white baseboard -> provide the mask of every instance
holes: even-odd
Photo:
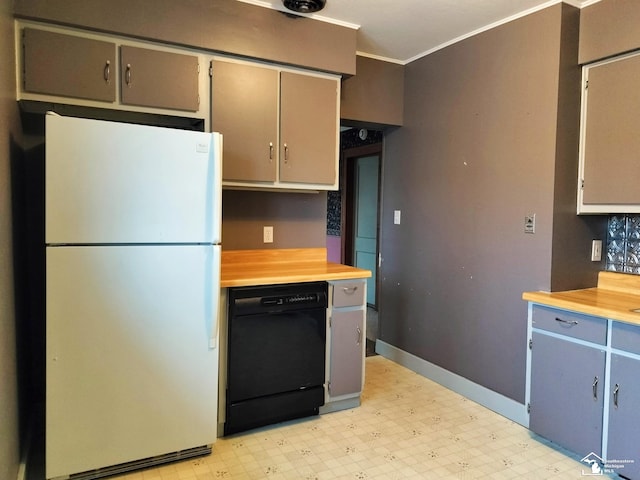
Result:
[[[465,378],[378,339],[375,348],[376,353],[397,363],[491,410],[527,428],[529,424],[529,416],[525,405],[473,382]]]

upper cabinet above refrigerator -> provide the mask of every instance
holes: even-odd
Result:
[[[16,30],[22,49],[17,59],[20,76],[17,96],[19,100],[146,113],[152,113],[183,117],[199,117],[209,122],[209,87],[208,74],[209,54],[161,44],[157,44],[90,32],[20,22]]]
[[[26,92],[66,96],[114,103],[116,99],[116,47],[115,43],[29,28],[24,28],[23,33],[23,87]]]
[[[640,190],[637,185],[640,174],[640,136],[637,131],[640,120],[640,91],[637,86],[640,75],[640,53],[615,58],[585,66],[583,70],[583,80],[580,155],[580,163],[578,183],[578,214],[640,213]]]
[[[224,138],[223,186],[238,188],[333,190],[338,188],[339,109],[340,85],[339,76],[293,70],[228,59],[215,59],[212,63],[212,130],[222,133]]]

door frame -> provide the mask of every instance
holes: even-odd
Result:
[[[341,230],[342,234],[341,241],[342,263],[353,266],[354,262],[355,226],[355,219],[353,215],[355,200],[356,162],[358,158],[378,155],[378,172],[376,230],[376,272],[375,291],[376,304],[371,306],[377,310],[379,294],[379,282],[380,228],[381,193],[381,181],[383,142],[377,143],[346,149],[341,152],[340,176],[344,182],[341,189]]]

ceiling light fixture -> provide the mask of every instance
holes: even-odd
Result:
[[[327,0],[282,0],[285,7],[290,10],[299,13],[305,13],[303,14],[313,13],[322,10],[325,6]]]

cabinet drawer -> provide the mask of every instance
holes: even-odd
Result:
[[[533,308],[533,318],[532,327],[536,328],[603,345],[606,343],[606,336],[607,324],[605,319],[562,310],[535,305]]]
[[[640,326],[619,322],[613,322],[612,329],[611,346],[614,348],[626,351],[631,353],[640,354]]]
[[[348,282],[333,283],[333,307],[338,307],[359,306],[364,304],[365,294],[365,287],[366,283],[363,281],[352,281]]]

